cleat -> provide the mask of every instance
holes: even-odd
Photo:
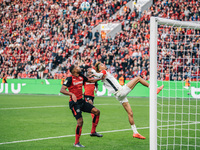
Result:
[[[90,136],[93,136],[102,137],[104,136],[96,132],[95,133],[91,133]]]
[[[163,89],[164,85],[163,85],[157,88],[157,94],[159,94],[159,92]]]
[[[133,137],[135,138],[142,139],[146,139],[146,138],[138,133],[135,134],[134,132]]]
[[[78,142],[79,143],[72,145],[75,147],[86,147],[82,145]]]

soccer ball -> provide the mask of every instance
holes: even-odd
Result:
[[[80,6],[80,7],[82,10],[83,11],[88,11],[90,8],[90,4],[87,2],[83,2]]]

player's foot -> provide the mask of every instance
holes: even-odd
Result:
[[[159,94],[159,92],[163,89],[164,85],[163,85],[157,88],[157,94]]]
[[[82,145],[78,142],[79,143],[72,145],[75,147],[86,147]]]
[[[102,137],[104,136],[96,132],[95,133],[91,133],[90,136],[93,136]]]
[[[134,132],[133,137],[135,138],[142,139],[146,139],[146,138],[138,133],[135,134]]]

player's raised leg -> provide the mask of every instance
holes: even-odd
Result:
[[[128,82],[127,85],[131,90],[139,83],[140,83],[145,86],[148,87],[149,87],[149,83],[145,81],[145,80],[140,77],[135,77],[135,78]]]
[[[145,139],[145,137],[139,134],[135,125],[133,116],[133,112],[129,103],[127,102],[126,102],[122,103],[122,104],[124,108],[128,114],[129,122],[133,131],[133,136],[134,138]]]
[[[131,81],[127,83],[127,85],[131,90],[139,83],[140,83],[145,86],[148,87],[149,87],[149,83],[145,81],[145,80],[140,77],[137,77],[131,80]],[[157,89],[157,94],[163,89],[164,85],[163,85],[159,87]]]
[[[96,132],[96,128],[98,124],[100,116],[100,112],[97,108],[93,107],[95,108],[92,108],[91,113],[95,115],[94,116],[92,123],[92,127],[90,136],[93,136],[102,137],[104,136]]]

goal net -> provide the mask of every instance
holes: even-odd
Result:
[[[183,149],[188,150],[196,150],[200,149],[200,24],[192,22],[177,21],[155,17],[151,17],[150,26],[150,98],[150,150],[181,150]],[[157,87],[163,85],[164,85],[163,90],[157,95],[156,91]]]

